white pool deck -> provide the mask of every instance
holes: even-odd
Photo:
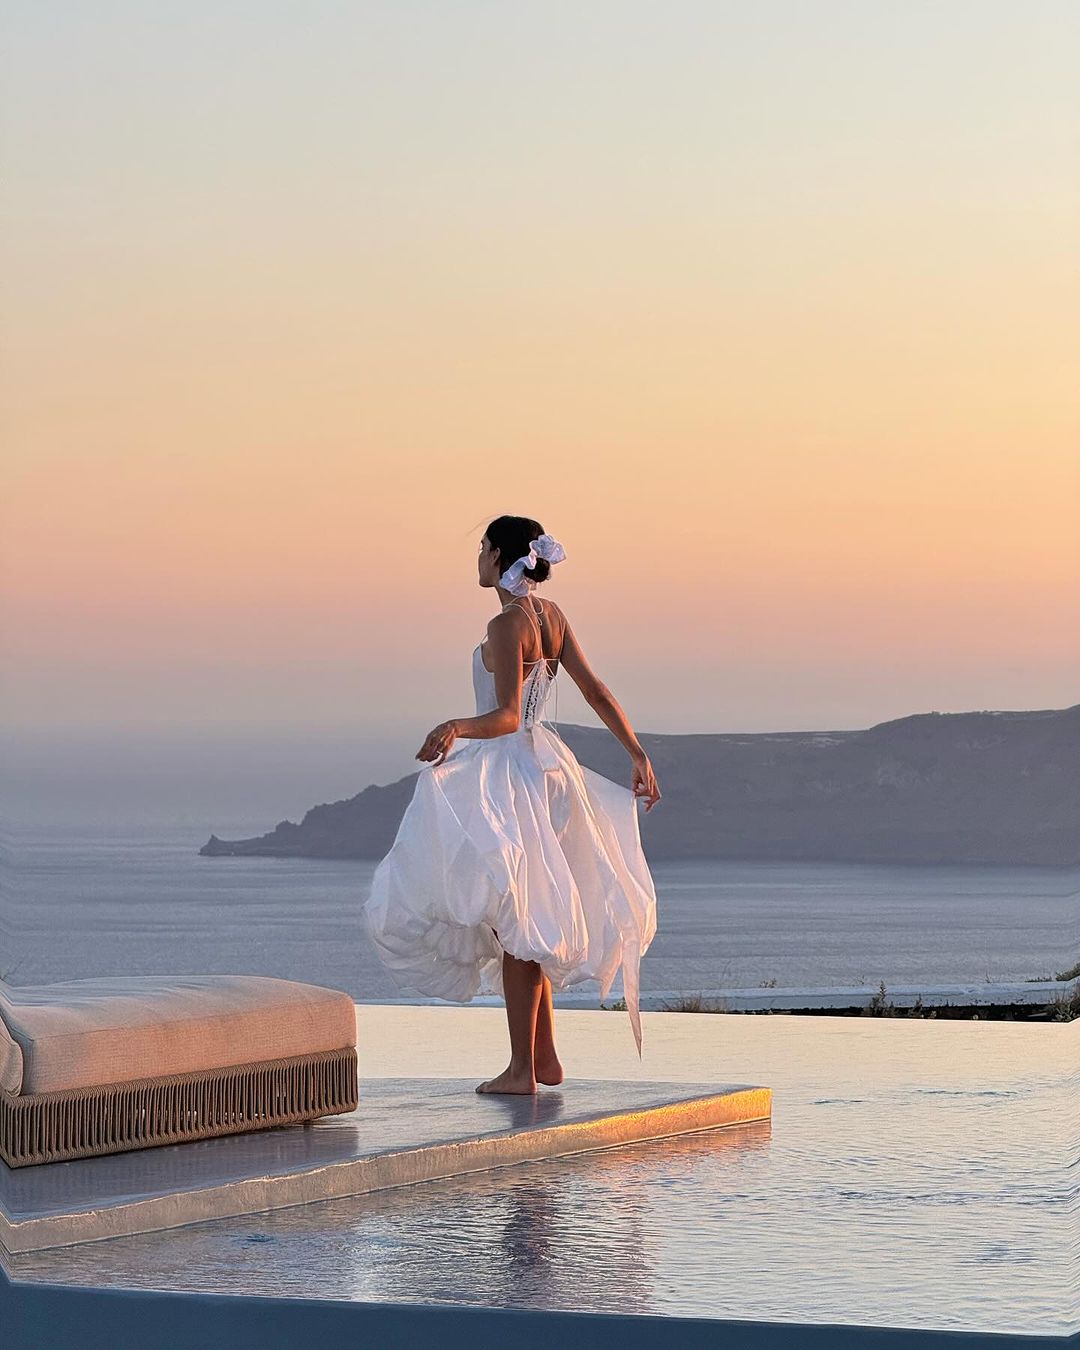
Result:
[[[4,1170],[0,1178],[0,1244],[12,1254],[176,1227],[383,1190],[505,1166],[768,1119],[771,1107],[770,1091],[750,1085],[616,1083],[580,1080],[563,1089],[545,1087],[534,1096],[478,1095],[471,1080],[393,1078],[364,1081],[356,1110],[302,1125],[67,1162]]]
[[[575,1075],[559,1086],[541,1085],[535,1095],[478,1094],[467,1072],[448,1078],[448,1050],[465,1038],[473,1054],[488,1054],[489,1076],[501,1069],[498,1029],[489,1010],[357,1005],[360,1096],[356,1110],[300,1125],[12,1170],[0,1163],[0,1248],[10,1255],[159,1230],[459,1176],[488,1169],[712,1129],[767,1121],[772,1111],[769,1087],[730,1079],[644,1082],[639,1072],[623,1082]],[[608,1036],[630,1035],[624,1015],[602,1014]],[[455,1024],[463,1013],[470,1019],[459,1031]]]

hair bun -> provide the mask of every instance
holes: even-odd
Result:
[[[545,558],[538,558],[533,567],[524,569],[524,575],[535,581],[540,582],[546,581],[550,575],[551,569],[551,563]]]
[[[548,579],[552,565],[565,559],[566,553],[561,543],[543,529],[539,522],[526,517],[500,516],[487,526],[486,535],[491,545],[500,551],[501,584],[513,594],[527,594],[530,588]],[[503,567],[503,561],[508,558],[514,560]]]

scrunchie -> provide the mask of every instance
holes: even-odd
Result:
[[[540,557],[552,564],[565,560],[566,553],[561,543],[548,533],[544,533],[532,542],[528,553],[511,564],[500,577],[500,584],[514,595],[525,595],[537,585],[536,581],[523,575],[525,570],[533,568]]]

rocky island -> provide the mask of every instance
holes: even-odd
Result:
[[[693,859],[1018,864],[1080,867],[1080,704],[1060,710],[921,713],[858,730],[730,734],[639,734],[665,795],[652,813],[639,812],[643,846],[654,860]],[[206,856],[282,856],[376,860],[388,851],[414,787],[415,773],[389,784],[368,786],[351,798],[310,808],[299,823],[284,820],[266,834],[251,839],[223,840],[213,834],[199,852]],[[626,753],[606,728],[567,724],[557,730],[583,765],[630,786],[630,766]]]

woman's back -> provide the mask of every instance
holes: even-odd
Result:
[[[523,672],[526,676],[533,665],[546,661],[553,674],[561,658],[568,623],[560,608],[550,601],[543,601],[538,597],[534,597],[531,602],[527,599],[508,602],[503,608],[503,614],[515,608],[532,617],[523,646]],[[493,675],[493,671],[485,659],[484,668]],[[486,643],[482,641],[481,645],[487,657]]]
[[[548,700],[561,659],[567,623],[560,609],[551,602],[545,602],[536,597],[530,605],[529,600],[509,602],[504,608],[504,613],[513,608],[523,609],[530,616],[528,640],[523,648],[520,728],[545,720]],[[493,710],[498,706],[494,673],[486,664],[487,642],[483,641],[474,649],[473,660],[474,691],[477,717]]]

